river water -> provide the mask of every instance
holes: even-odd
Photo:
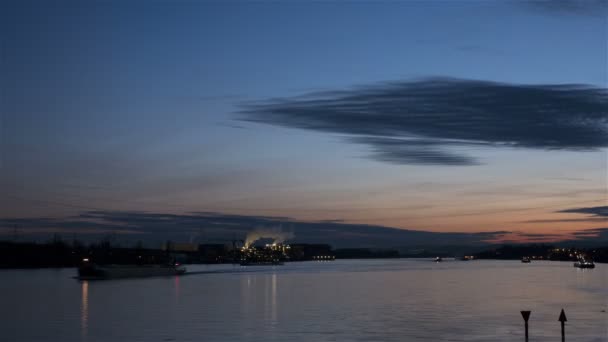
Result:
[[[73,279],[76,269],[0,270],[0,341],[310,341],[523,341],[524,325],[519,310],[530,310],[530,341],[560,341],[559,312],[564,307],[567,316],[566,341],[608,341],[608,265],[599,264],[594,270],[575,269],[570,262],[539,261],[526,264],[517,261],[449,261],[434,263],[429,260],[394,259],[390,260],[339,260],[331,262],[288,263],[282,266],[193,265],[188,268],[195,274],[176,277],[95,281],[80,281]]]

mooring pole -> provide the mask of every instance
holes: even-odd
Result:
[[[565,323],[567,320],[564,310],[562,308],[560,315],[558,319],[561,323],[561,341],[564,342],[565,342]]]
[[[527,342],[529,341],[528,330],[528,320],[530,316],[531,312],[532,311],[521,311],[521,314],[525,322],[525,341]]]

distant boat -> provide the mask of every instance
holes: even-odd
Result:
[[[146,277],[163,276],[180,275],[186,273],[186,268],[178,263],[142,265],[136,265],[132,264],[126,265],[117,265],[113,264],[109,265],[98,265],[89,261],[88,259],[84,259],[78,270],[78,278],[83,280],[102,279],[133,278]]]
[[[440,257],[436,257],[434,261],[437,262],[441,262],[444,260]]]
[[[589,259],[581,258],[580,257],[578,261],[574,263],[574,267],[580,268],[583,269],[590,269],[595,268],[595,265],[593,261]]]
[[[522,263],[530,263],[531,261],[529,257],[523,257],[521,260]]]

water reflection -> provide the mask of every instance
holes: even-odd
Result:
[[[240,302],[240,308],[242,316],[245,317],[248,315],[250,297],[249,292],[251,291],[252,281],[252,276],[247,274],[241,278],[241,292],[240,299],[239,304]]]
[[[260,317],[268,324],[267,326],[273,328],[277,326],[279,312],[278,311],[279,306],[278,285],[278,275],[275,273],[271,274],[251,275],[247,274],[242,276],[240,280],[240,285],[239,310],[242,316],[249,319],[253,316]]]
[[[276,324],[277,318],[277,274],[275,273],[273,274],[272,275],[272,280],[271,301],[271,318],[273,325]]]
[[[180,290],[180,278],[179,276],[175,276],[174,282],[175,294],[175,298],[176,302],[179,302]]]
[[[75,282],[72,269],[57,274],[49,270],[2,270],[3,303],[0,307],[0,317],[10,317],[0,323],[3,341],[112,341],[121,342],[144,341],[206,341],[229,342],[242,340],[253,341],[434,341],[523,341],[523,322],[519,310],[532,309],[530,336],[535,341],[560,341],[560,324],[556,321],[563,306],[567,315],[566,333],[570,342],[597,342],[606,340],[608,309],[608,266],[599,263],[594,270],[578,270],[570,263],[538,262],[523,266],[519,261],[490,261],[430,263],[425,260],[340,260],[330,263],[291,263],[278,267],[247,268],[247,272],[233,272],[230,265],[213,266],[224,272],[195,275],[177,279],[170,277],[94,282]],[[42,302],[46,310],[39,310]]]
[[[89,304],[89,293],[88,289],[89,285],[88,281],[85,280],[81,282],[81,310],[80,314],[81,322],[81,335],[83,340],[85,340],[88,334],[88,330],[89,310],[88,308]]]

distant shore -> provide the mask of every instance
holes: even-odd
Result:
[[[238,263],[238,250],[222,244],[201,244],[188,250],[143,248],[143,246],[130,247],[112,246],[107,242],[85,245],[77,241],[67,243],[59,239],[44,243],[0,241],[0,269],[20,269],[77,267],[84,258],[94,258],[97,262],[106,263],[129,264],[145,263],[149,264],[160,263],[169,259],[176,259],[185,264],[223,264]],[[437,257],[470,260],[519,260],[525,256],[533,261],[537,260],[558,261],[576,261],[579,255],[584,255],[599,263],[608,263],[608,247],[586,248],[587,249],[559,247],[541,244],[492,246],[480,252],[452,254],[437,248],[431,250],[419,249],[414,251],[408,250],[369,248],[342,248],[334,249],[328,244],[292,244],[293,247],[287,256],[286,262],[319,260],[319,256],[329,256],[336,259],[383,259],[424,258],[433,259]]]

